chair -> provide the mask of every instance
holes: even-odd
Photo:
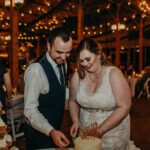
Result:
[[[148,78],[147,79],[144,84],[144,89],[139,93],[138,98],[140,98],[143,94],[145,91],[146,93],[148,101],[150,98],[150,77]]]
[[[7,131],[11,131],[12,133],[13,140],[16,141],[16,138],[20,137],[24,135],[24,133],[20,128],[21,126],[24,122],[24,114],[23,116],[24,103],[23,99],[19,99],[21,100],[13,100],[12,106],[7,110],[7,123],[8,127],[11,127],[7,129],[9,130]]]

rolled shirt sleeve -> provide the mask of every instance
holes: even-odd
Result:
[[[50,131],[54,128],[53,127],[44,116],[40,112],[38,109],[39,104],[38,99],[38,98],[41,93],[43,94],[48,92],[49,91],[49,87],[47,78],[45,73],[43,69],[39,63],[34,63],[29,66],[25,72],[25,78],[24,76],[25,84],[24,102],[25,102],[24,114],[29,124],[34,128],[40,132],[41,132],[49,136]]]

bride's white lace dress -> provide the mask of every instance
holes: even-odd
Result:
[[[77,92],[76,98],[79,105],[81,106],[80,111],[80,122],[82,127],[85,127],[91,124],[96,122],[99,124],[102,122],[112,114],[115,109],[115,101],[109,80],[109,76],[110,70],[114,67],[110,66],[108,68],[107,66],[103,73],[104,74],[100,85],[96,91],[95,93],[91,93],[87,92],[86,87],[86,83],[84,83],[84,80],[80,80],[80,85]],[[130,118],[128,114],[127,117],[116,127],[105,134],[102,138],[102,149],[105,150],[129,150],[130,148]]]

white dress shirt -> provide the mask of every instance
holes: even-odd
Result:
[[[40,94],[44,94],[48,93],[50,89],[50,85],[48,84],[48,80],[44,71],[42,67],[39,63],[34,63],[30,65],[25,72],[25,79],[24,77],[25,83],[25,84],[24,102],[25,102],[24,114],[27,120],[31,125],[32,127],[45,134],[49,136],[50,131],[54,128],[53,127],[43,115],[43,114],[40,113],[38,109],[39,103],[38,98]],[[46,57],[51,64],[54,70],[59,81],[59,72],[57,66],[57,65],[51,57],[50,58],[48,51],[46,54]]]

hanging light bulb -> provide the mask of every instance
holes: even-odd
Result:
[[[118,26],[118,30],[122,30],[125,29],[125,24],[120,24],[119,22]],[[112,31],[113,30],[117,30],[117,26],[118,25],[114,24],[112,25],[111,26]]]
[[[24,4],[24,0],[12,0],[13,7],[15,4]],[[11,4],[11,0],[5,0],[5,6],[10,6]]]
[[[147,0],[143,0],[139,1],[138,5],[140,10],[144,13],[150,14],[150,2]]]

